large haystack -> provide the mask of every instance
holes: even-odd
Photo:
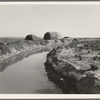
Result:
[[[26,40],[34,41],[38,41],[40,38],[32,34],[28,35],[27,35],[25,39]]]
[[[50,40],[61,39],[61,37],[60,33],[56,32],[46,32],[44,35],[44,40]]]

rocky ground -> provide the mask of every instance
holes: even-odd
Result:
[[[88,46],[90,48],[86,49],[82,48],[80,51],[79,46],[79,45],[77,42],[77,45],[72,47],[67,45],[59,46],[58,46],[51,51],[47,56],[47,60],[44,65],[46,66],[45,69],[46,69],[48,78],[53,82],[59,87],[60,87],[63,93],[72,94],[99,94],[100,92],[100,55],[99,50],[98,48],[92,49]],[[80,46],[83,47],[85,46]],[[91,47],[93,48],[92,45]]]

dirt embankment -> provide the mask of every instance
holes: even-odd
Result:
[[[61,89],[63,93],[68,94],[99,94],[100,92],[100,77],[99,73],[96,73],[100,70],[99,67],[91,65],[89,62],[84,60],[80,59],[80,55],[78,58],[75,56],[75,53],[74,50],[73,50],[69,48],[65,49],[65,47],[57,47],[57,48],[52,50],[51,52],[47,54],[47,59],[44,65],[45,65],[45,67],[47,74],[48,78],[57,85]],[[76,59],[77,59],[79,60],[76,61]],[[85,63],[87,62],[88,64]],[[73,58],[75,57],[75,59]]]

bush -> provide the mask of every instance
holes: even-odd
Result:
[[[93,60],[96,60],[97,58],[97,56],[95,56],[94,55]]]
[[[91,70],[94,71],[94,70],[98,70],[98,66],[93,64],[89,65],[91,66]]]
[[[11,53],[10,49],[9,48],[6,44],[2,43],[0,43],[0,49],[3,55],[4,54],[5,55],[7,53]]]
[[[99,60],[100,62],[100,57],[96,56],[95,57],[94,55],[93,60]]]
[[[75,58],[79,58],[77,59],[82,60],[82,56],[77,54],[76,53]]]

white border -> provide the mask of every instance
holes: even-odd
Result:
[[[100,95],[98,94],[85,94],[87,95],[79,94],[0,94],[0,99],[75,99],[79,98],[80,99],[89,99],[93,98],[97,99],[100,98]],[[0,6],[3,5],[44,5],[42,6],[49,5],[100,5],[100,4],[99,0],[98,2],[93,1],[89,2],[91,1],[87,2],[76,2],[78,1],[74,2],[58,2],[60,1],[56,2],[42,2],[44,1],[40,2],[36,2],[34,1],[32,2],[0,2]]]
[[[48,2],[50,1],[46,2],[45,1],[41,2],[38,2],[34,1],[32,2],[0,2],[0,5],[45,5],[43,6],[48,5],[100,5],[100,1],[96,1],[98,2],[93,1],[89,2],[90,1],[84,2],[77,2],[79,1],[73,2],[63,2],[65,1],[61,2],[57,1],[59,2]]]
[[[89,99],[93,98],[98,99],[99,98],[100,100],[100,95],[98,94],[0,94],[0,99],[79,99],[77,98],[82,99]]]

